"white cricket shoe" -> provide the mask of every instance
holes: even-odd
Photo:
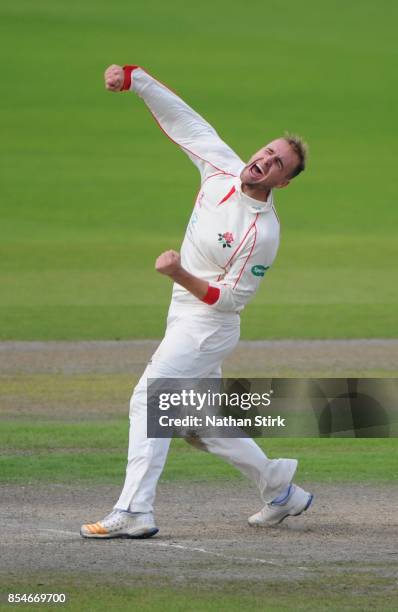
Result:
[[[132,514],[126,511],[117,510],[113,510],[110,514],[100,521],[96,523],[83,524],[80,530],[81,536],[85,538],[148,538],[154,536],[158,531],[154,521],[153,513],[142,513]]]
[[[313,495],[305,491],[301,488],[292,484],[290,493],[284,503],[277,503],[271,502],[265,505],[261,511],[253,515],[248,519],[249,525],[263,527],[279,525],[283,520],[289,516],[298,516],[309,508],[313,500]]]

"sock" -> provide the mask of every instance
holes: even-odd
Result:
[[[286,488],[280,495],[273,500],[272,499],[271,504],[281,505],[286,502],[291,494],[293,486],[291,482]]]

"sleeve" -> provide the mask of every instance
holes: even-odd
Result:
[[[203,301],[216,310],[227,312],[239,312],[253,298],[259,287],[260,283],[266,272],[271,266],[276,256],[279,244],[279,236],[269,238],[261,246],[257,239],[257,228],[254,222],[250,238],[241,250],[224,276],[220,281],[210,283],[208,292]]]
[[[214,128],[189,106],[177,95],[138,66],[125,66],[123,90],[129,90],[134,92],[142,98],[157,123],[164,133],[186,153],[200,171],[203,182],[209,174],[219,171],[234,175],[238,175],[244,163],[231,148],[221,140]]]

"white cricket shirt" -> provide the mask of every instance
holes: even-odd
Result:
[[[201,184],[180,252],[182,265],[188,272],[210,283],[212,303],[206,302],[206,308],[227,312],[239,312],[255,294],[266,271],[273,264],[279,244],[280,226],[273,204],[272,191],[264,203],[248,196],[242,192],[240,174],[245,164],[228,145],[223,142],[213,128],[178,96],[140,67],[131,67],[131,84],[128,88],[142,98],[160,127],[171,140],[180,146],[198,168],[201,176]],[[205,305],[183,287],[175,283],[173,287],[172,303],[190,306]]]

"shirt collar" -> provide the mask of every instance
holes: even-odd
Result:
[[[262,213],[269,212],[273,207],[273,194],[272,189],[269,193],[266,201],[261,201],[253,198],[249,196],[242,191],[242,185],[240,177],[236,177],[235,184],[236,191],[240,200],[251,212],[256,213]]]

